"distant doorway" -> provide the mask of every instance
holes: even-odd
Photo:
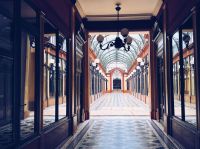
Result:
[[[113,82],[113,90],[121,90],[121,79],[114,79]]]

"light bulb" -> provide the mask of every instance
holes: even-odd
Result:
[[[142,58],[138,57],[137,60],[137,62],[142,62]]]
[[[129,33],[129,30],[127,28],[123,28],[121,31],[121,35],[124,37],[127,37]]]
[[[97,40],[100,44],[101,43],[104,41],[104,37],[102,35],[98,35]]]
[[[131,45],[130,44],[132,43],[132,39],[129,35],[126,39],[127,44]]]

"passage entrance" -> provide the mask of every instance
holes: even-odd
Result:
[[[121,79],[114,79],[113,82],[113,89],[116,90],[120,90],[121,88]]]

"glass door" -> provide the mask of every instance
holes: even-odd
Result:
[[[21,84],[22,92],[21,90],[20,109],[20,140],[24,140],[31,137],[35,134],[35,120],[36,116],[35,113],[36,109],[35,98],[35,66],[36,58],[35,54],[36,48],[36,41],[37,33],[36,31],[38,26],[37,25],[37,14],[35,10],[28,3],[23,0],[21,2],[21,31],[22,29],[21,36]]]
[[[164,68],[163,61],[163,57],[161,56],[162,57],[157,57],[157,71],[158,85],[157,83],[158,87],[158,93],[159,109],[159,118],[162,123],[164,121],[163,117],[164,111]]]
[[[165,85],[164,81],[165,83],[164,70],[164,60],[163,43],[163,35],[162,33],[158,33],[161,35],[159,35],[157,40],[156,41],[157,58],[157,89],[158,87],[157,93],[158,103],[159,115],[159,119],[162,124],[164,121],[165,102]]]

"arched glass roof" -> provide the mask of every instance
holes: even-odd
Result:
[[[130,49],[131,50],[127,52],[122,49],[124,48],[119,49],[115,49],[115,47],[114,46],[106,50],[101,50],[97,41],[97,36],[100,34],[101,34],[104,36],[104,40],[102,44],[104,49],[110,41],[114,41],[117,35],[117,33],[99,33],[93,34],[91,36],[91,48],[93,49],[103,66],[107,71],[110,70],[115,64],[115,67],[121,68],[121,69],[126,71],[130,68],[132,64],[137,58],[137,56],[143,48],[145,43],[144,37],[144,33],[143,32],[139,33],[135,33],[133,32],[128,35],[131,36],[133,40]],[[120,38],[123,39],[123,38],[120,34]]]
[[[112,61],[114,62],[109,63],[107,66],[107,72],[108,72],[113,69],[115,68],[119,68],[125,71],[126,73],[127,71],[127,64],[122,62]]]
[[[121,79],[122,78],[121,74],[119,70],[115,70],[113,74],[113,79]]]

